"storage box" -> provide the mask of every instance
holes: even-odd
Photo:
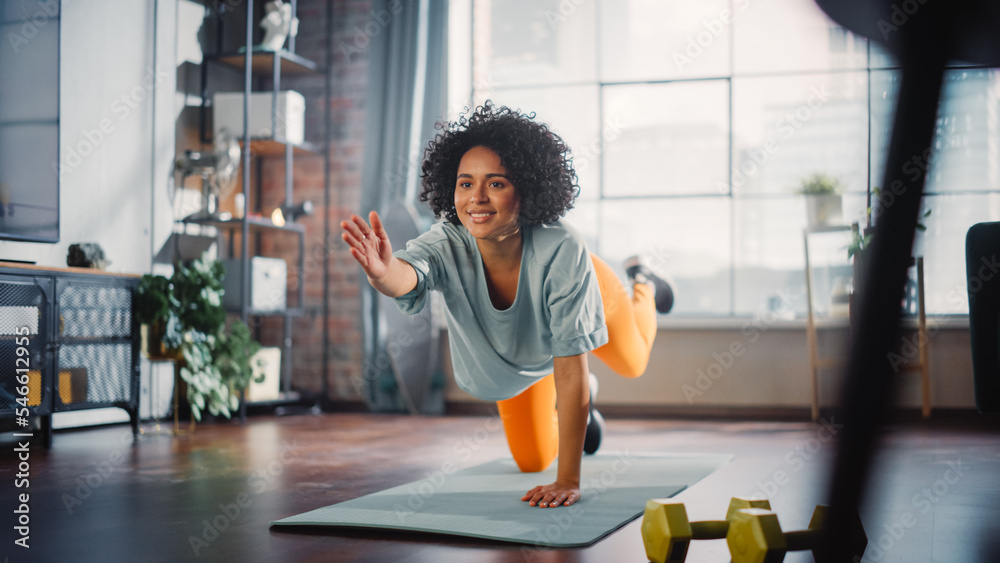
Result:
[[[281,349],[277,347],[264,347],[251,357],[250,363],[253,375],[251,382],[246,391],[246,400],[251,402],[268,401],[280,399],[280,379]],[[258,384],[255,380],[263,374],[265,379]]]
[[[28,373],[28,392],[27,396],[28,406],[39,406],[41,402],[41,389],[42,385],[41,378],[41,372],[38,370],[30,370]]]
[[[88,370],[84,367],[60,369],[59,378],[59,396],[63,404],[82,403],[87,401],[88,379]]]
[[[289,90],[279,92],[276,114],[272,123],[272,104],[273,92],[254,92],[250,94],[249,127],[252,138],[277,138],[293,144],[301,144],[304,140],[304,127],[305,105],[304,97],[300,93]],[[213,97],[214,117],[214,131],[217,136],[223,128],[233,135],[243,139],[243,114],[244,92],[218,92]],[[272,130],[272,126],[276,127],[276,132]]]
[[[58,392],[62,404],[82,403],[87,401],[88,376],[87,369],[82,367],[64,369],[59,371]],[[39,406],[41,402],[41,371],[31,369],[28,373],[28,393],[27,400],[28,406]]]
[[[287,286],[287,264],[282,258],[250,257],[250,291],[249,308],[256,312],[280,312],[286,310]],[[224,288],[223,305],[228,311],[239,311],[241,306],[242,278],[242,268],[241,261],[237,259],[222,260],[226,273],[223,283]]]

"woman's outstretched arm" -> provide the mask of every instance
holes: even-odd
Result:
[[[340,223],[343,230],[342,239],[349,245],[351,255],[361,266],[367,275],[369,283],[377,290],[385,295],[394,298],[407,294],[416,287],[418,280],[416,272],[410,264],[393,256],[390,241],[378,215],[374,210],[369,213],[370,226],[361,217],[352,214],[351,218]]]

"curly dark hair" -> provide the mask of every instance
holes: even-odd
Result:
[[[570,210],[579,191],[576,174],[571,163],[571,151],[564,141],[544,124],[533,121],[535,113],[522,113],[504,106],[496,107],[488,100],[468,117],[463,116],[456,122],[438,123],[437,128],[441,130],[428,145],[422,167],[420,200],[429,204],[436,217],[444,218],[455,224],[460,224],[454,202],[458,166],[463,155],[473,147],[484,146],[497,154],[520,199],[519,219],[522,225],[529,226],[551,223],[563,216]]]

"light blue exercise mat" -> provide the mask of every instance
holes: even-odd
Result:
[[[731,455],[668,455],[606,452],[583,458],[581,477],[582,499],[571,507],[545,508],[530,507],[519,499],[531,487],[555,481],[556,463],[542,473],[521,473],[511,459],[502,459],[458,471],[449,463],[423,475],[420,480],[273,522],[272,526],[324,526],[378,528],[447,534],[550,547],[577,547],[590,545],[642,514],[647,500],[675,495],[711,473],[731,459]]]

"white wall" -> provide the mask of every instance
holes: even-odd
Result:
[[[53,244],[0,241],[0,258],[34,261],[44,266],[65,266],[68,245],[80,242],[96,242],[102,246],[114,272],[142,273],[149,270],[155,238],[166,238],[160,225],[169,223],[169,206],[153,208],[154,201],[166,197],[170,158],[164,158],[164,151],[173,152],[173,127],[164,104],[164,94],[172,92],[175,79],[173,50],[162,48],[173,41],[173,32],[163,35],[153,34],[155,1],[107,0],[100,2],[64,2],[61,20],[60,73],[60,160],[64,166],[60,180],[60,242]],[[160,1],[161,13],[169,13],[169,2]],[[154,103],[161,119],[154,120]],[[154,36],[161,45],[154,50]]]
[[[0,241],[0,259],[30,260],[44,266],[65,266],[68,246],[80,242],[97,242],[111,261],[108,271],[139,274],[150,272],[153,256],[166,241],[174,225],[169,193],[173,186],[172,168],[179,111],[176,97],[178,25],[179,4],[190,4],[185,0],[104,0],[62,2],[60,59],[60,157],[63,170],[60,179],[60,242],[53,244]],[[58,428],[86,422],[128,420],[120,408],[57,414],[53,422]],[[144,365],[143,406],[145,411],[150,366]],[[168,375],[158,377],[158,381],[172,382]]]

